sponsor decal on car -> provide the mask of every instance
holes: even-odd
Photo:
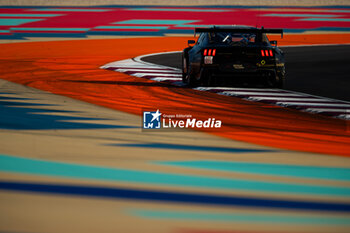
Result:
[[[244,69],[244,66],[241,64],[233,64],[234,69]]]

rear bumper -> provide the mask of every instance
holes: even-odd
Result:
[[[275,76],[277,71],[275,67],[274,66],[266,67],[253,67],[249,68],[237,66],[234,68],[232,64],[232,68],[228,69],[217,66],[202,66],[205,70],[205,72],[208,72],[211,76],[216,77],[221,77],[233,79],[240,78],[263,78],[267,76],[267,75],[271,75]]]

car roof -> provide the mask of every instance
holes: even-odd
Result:
[[[226,25],[228,26],[213,26],[209,28],[227,29],[258,29],[258,28],[250,26],[242,25],[230,25],[232,26]]]

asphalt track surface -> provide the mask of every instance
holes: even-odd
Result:
[[[350,101],[350,81],[349,77],[350,71],[350,45],[337,45],[335,46],[313,46],[291,47],[283,47],[282,49],[285,53],[287,74],[286,79],[285,89],[295,91],[326,97],[342,100]],[[181,53],[172,53],[170,54],[158,55],[146,57],[143,58],[144,61],[177,68],[181,68]]]

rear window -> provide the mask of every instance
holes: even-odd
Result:
[[[268,43],[268,40],[265,34],[263,34],[261,39],[254,33],[246,33],[226,32],[212,32],[207,34],[209,34],[209,42],[212,43],[226,45],[233,45],[231,46],[238,45],[252,44],[263,43]]]

